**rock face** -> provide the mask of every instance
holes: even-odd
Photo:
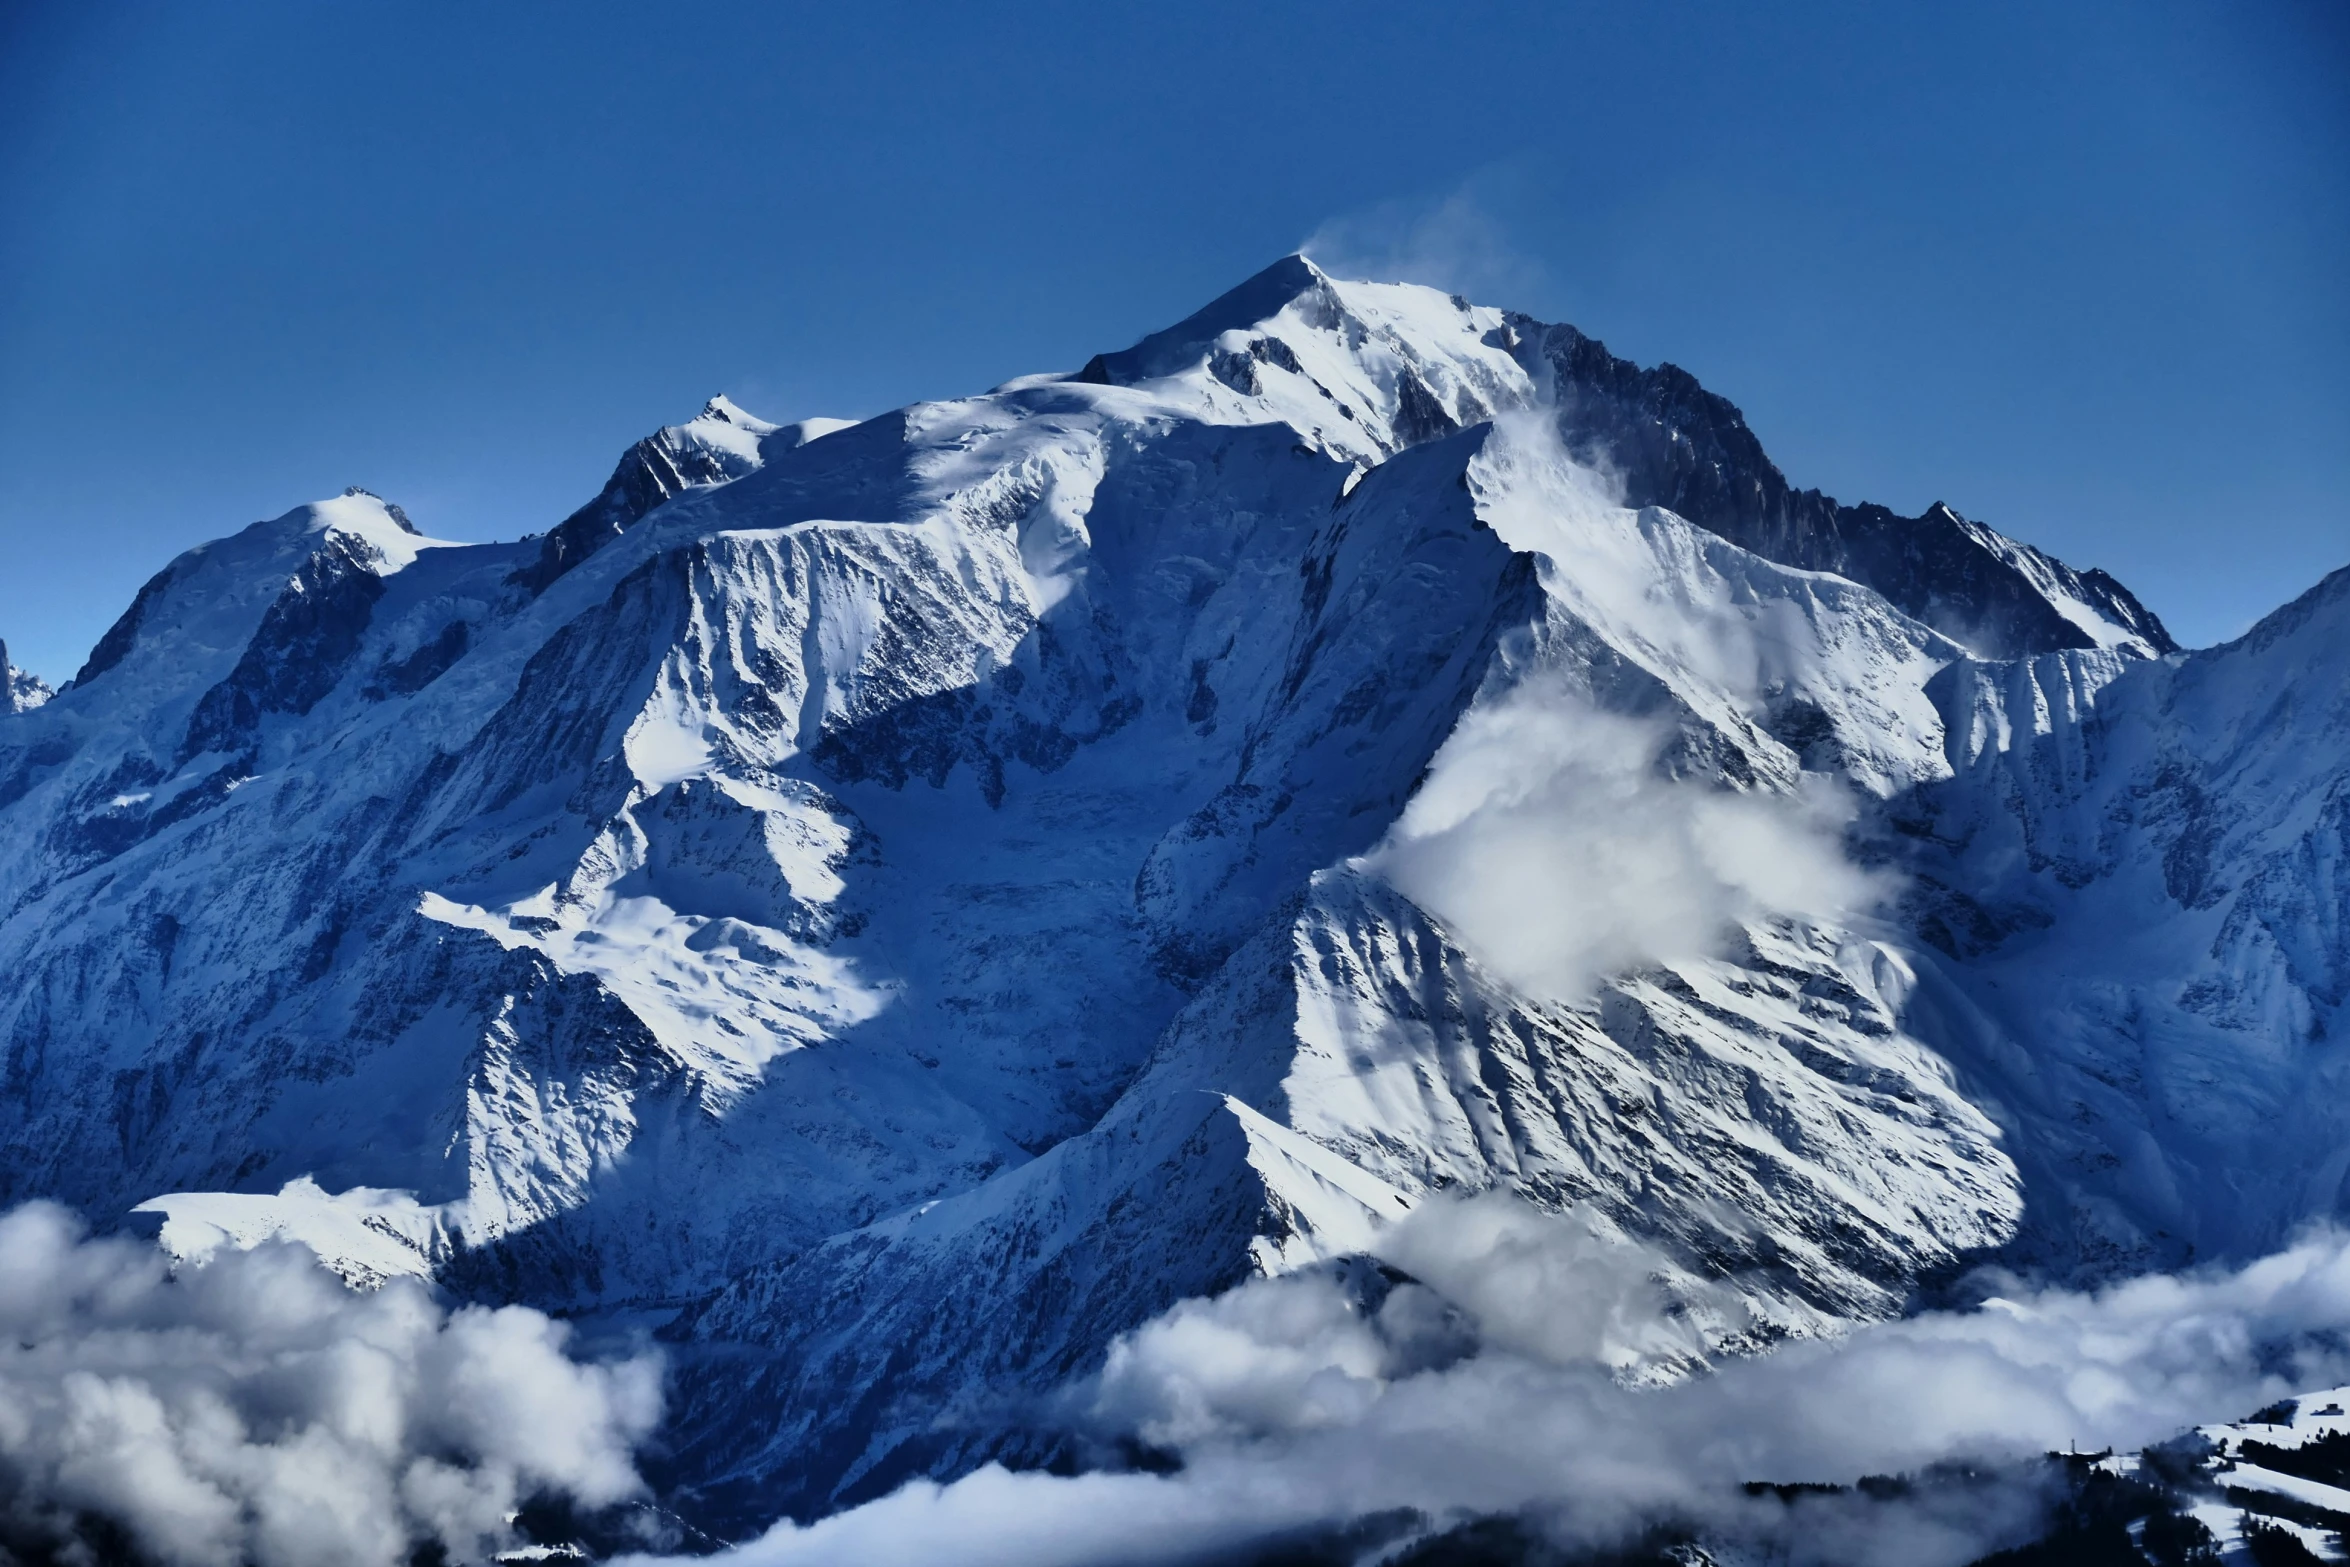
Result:
[[[29,711],[49,700],[54,694],[48,685],[30,672],[16,668],[9,660],[5,643],[0,641],[0,716]]]
[[[2338,576],[2231,647],[2183,656],[2127,591],[1938,508],[1914,520],[1789,489],[1733,408],[1677,370],[1638,371],[1579,334],[1413,287],[1338,282],[1291,257],[1174,327],[1081,369],[847,425],[768,426],[722,401],[631,449],[600,496],[538,540],[444,546],[363,492],[302,508],[186,554],[151,581],[66,692],[0,725],[0,1198],[55,1196],[110,1218],[143,1203],[174,1225],[304,1236],[364,1279],[413,1270],[477,1296],[660,1320],[676,1354],[673,1482],[714,1519],[816,1513],[905,1479],[1048,1450],[1015,1412],[1175,1299],[1346,1252],[1429,1193],[1506,1187],[1546,1205],[1585,1203],[1746,1300],[1727,1346],[1893,1313],[1947,1270],[1994,1254],[2070,1277],[2242,1251],[2342,1202],[2346,1113],[2333,1027],[2350,975],[2344,854],[2350,592]],[[1395,846],[1466,783],[1511,830],[1610,809],[1633,845],[1692,823],[1715,860],[1785,839],[1863,862],[1870,898],[1816,896],[1794,860],[1722,872],[1729,893],[1573,983],[1549,983],[1501,950],[1477,890],[1407,897]],[[1526,917],[1626,896],[1563,872]]]
[[[693,488],[724,483],[757,469],[770,448],[782,453],[849,422],[818,418],[783,427],[759,420],[721,396],[712,398],[696,418],[683,425],[667,427],[630,447],[600,493],[544,536],[537,558],[516,573],[515,583],[535,594],[669,499]]]
[[[1980,659],[2006,660],[2064,648],[2116,647],[2142,656],[2178,651],[2160,621],[2103,571],[2080,572],[1936,504],[1914,519],[1875,505],[1844,506],[1816,491],[1794,491],[1766,456],[1737,409],[1671,364],[1647,370],[1617,358],[1571,326],[1549,325],[1512,315],[1506,330],[1520,358],[1548,366],[1562,432],[1571,447],[1620,474],[1630,504],[1662,506],[1768,559],[1807,570],[1831,572],[1875,589],[1899,609],[1957,641]]]

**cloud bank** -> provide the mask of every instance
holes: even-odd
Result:
[[[420,1283],[399,1279],[369,1294],[350,1291],[304,1247],[277,1241],[174,1273],[156,1248],[126,1239],[91,1239],[67,1210],[37,1202],[0,1215],[0,1554],[74,1560],[95,1519],[156,1561],[179,1567],[395,1567],[428,1542],[460,1562],[479,1561],[513,1539],[509,1520],[525,1498],[554,1494],[596,1508],[643,1492],[630,1454],[660,1418],[660,1367],[652,1357],[585,1365],[566,1354],[567,1327],[525,1307],[443,1309]]]
[[[1625,1242],[1597,1256],[1592,1221],[1540,1214],[1492,1196],[1422,1209],[1383,1249],[1419,1260],[1424,1274],[1372,1300],[1338,1269],[1253,1282],[1215,1300],[1188,1302],[1119,1342],[1081,1402],[1102,1431],[1119,1430],[1181,1459],[1178,1473],[1095,1473],[1066,1478],[988,1468],[947,1486],[924,1482],[810,1526],[783,1525],[724,1559],[753,1567],[843,1562],[1071,1567],[1188,1563],[1299,1532],[1410,1508],[1435,1520],[1513,1513],[1568,1545],[1611,1546],[1669,1520],[1800,1563],[1951,1567],[2033,1533],[2046,1499],[2025,1483],[1909,1498],[1749,1496],[1742,1482],[1844,1482],[1956,1460],[2020,1458],[2072,1443],[2132,1447],[2350,1375],[2350,1238],[2326,1232],[2242,1269],[2140,1279],[2095,1293],[2016,1290],[1973,1311],[1929,1314],[1738,1361],[1664,1387],[1633,1387],[1617,1372],[1628,1340],[1655,1354],[1687,1343],[1648,1283],[1663,1261]]]

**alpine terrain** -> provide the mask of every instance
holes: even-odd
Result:
[[[1791,487],[1733,406],[1675,367],[1638,368],[1579,332],[1421,287],[1339,281],[1293,256],[1133,347],[962,400],[776,426],[722,399],[630,448],[599,495],[548,531],[510,544],[448,545],[359,488],[196,547],[158,571],[61,690],[0,669],[0,1204],[49,1197],[187,1256],[289,1234],[359,1285],[420,1274],[455,1294],[653,1330],[671,1375],[659,1472],[680,1510],[726,1529],[830,1512],[908,1480],[1063,1456],[1041,1401],[1175,1301],[1348,1256],[1433,1195],[1505,1190],[1661,1251],[1712,1354],[1902,1314],[1986,1260],[2065,1284],[2258,1254],[2350,1201],[2350,570],[2220,648],[2183,652],[2128,590],[1938,505],[1913,518]]]

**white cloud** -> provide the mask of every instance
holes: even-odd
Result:
[[[1714,954],[1736,922],[1785,915],[1835,920],[1867,907],[1882,894],[1876,879],[1850,864],[1841,845],[1852,804],[1834,785],[1811,779],[1795,794],[1742,793],[1660,774],[1656,761],[1671,736],[1665,727],[1605,713],[1557,680],[1536,674],[1498,701],[1470,712],[1439,752],[1426,782],[1366,864],[1447,925],[1479,960],[1523,992],[1548,999],[1576,1000],[1609,973]]]
[[[1439,751],[1421,788],[1365,864],[1444,923],[1487,967],[1524,992],[1547,1000],[1580,1000],[1608,974],[1717,954],[1737,923],[1788,917],[1840,922],[1882,901],[1886,879],[1851,864],[1842,841],[1856,803],[1840,782],[1805,773],[1794,791],[1736,790],[1704,779],[1674,777],[1660,762],[1678,734],[1668,720],[1606,711],[1560,669],[1539,666],[1468,712]],[[1725,583],[1669,570],[1610,475],[1568,456],[1546,411],[1505,414],[1472,471],[1486,517],[1511,545],[1543,556],[1546,589],[1668,669],[1694,671],[1699,687],[1756,710],[1767,677],[1786,657],[1770,649],[1770,615]]]
[[[924,1482],[810,1526],[783,1525],[724,1559],[759,1567],[838,1562],[1072,1567],[1187,1562],[1249,1542],[1407,1507],[1439,1520],[1483,1513],[1521,1513],[1570,1544],[1618,1541],[1663,1518],[1695,1523],[1792,1563],[1959,1564],[2030,1532],[2044,1499],[2028,1484],[1886,1501],[1855,1494],[1785,1504],[1744,1494],[1745,1480],[1839,1482],[1961,1458],[2018,1458],[2072,1442],[2133,1447],[2350,1373],[2350,1240],[2328,1232],[2241,1270],[2140,1279],[2099,1293],[2018,1292],[1970,1312],[1930,1314],[1785,1348],[1664,1387],[1635,1388],[1611,1372],[1659,1260],[1626,1242],[1595,1253],[1605,1234],[1588,1219],[1503,1212],[1492,1198],[1424,1210],[1387,1249],[1429,1263],[1430,1283],[1403,1286],[1368,1310],[1331,1274],[1256,1281],[1214,1301],[1186,1303],[1121,1342],[1088,1393],[1095,1418],[1181,1455],[1179,1473],[1057,1476],[986,1469],[946,1486]]]
[[[1725,1332],[1750,1326],[1749,1314],[1734,1294],[1697,1281],[1650,1249],[1634,1243],[1602,1216],[1584,1208],[1551,1215],[1498,1191],[1460,1200],[1425,1204],[1381,1237],[1380,1256],[1466,1315],[1483,1347],[1559,1367],[1604,1366],[1617,1373],[1699,1363]]]
[[[419,1282],[398,1279],[369,1294],[349,1290],[302,1246],[276,1241],[174,1272],[156,1249],[125,1239],[90,1239],[66,1210],[37,1202],[0,1215],[0,1544],[53,1545],[73,1537],[77,1512],[109,1520],[157,1561],[194,1567],[372,1567],[406,1562],[415,1544],[436,1541],[457,1561],[477,1561],[512,1538],[508,1520],[525,1497],[554,1492],[595,1508],[642,1493],[630,1453],[660,1418],[660,1368],[652,1357],[585,1365],[566,1354],[567,1327],[525,1307],[443,1309]]]

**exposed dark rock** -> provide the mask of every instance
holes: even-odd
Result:
[[[1460,426],[1419,376],[1406,369],[1400,376],[1397,388],[1398,410],[1392,423],[1397,440],[1407,447],[1456,433]]]
[[[757,468],[756,461],[694,437],[686,426],[667,427],[629,447],[599,494],[543,536],[539,558],[509,579],[535,595],[671,498],[695,486],[727,482]],[[715,398],[702,415],[732,421],[730,406]]]
[[[466,621],[456,620],[447,624],[436,637],[402,659],[383,665],[367,693],[377,699],[387,694],[410,695],[422,689],[440,676],[464,654],[470,643],[470,627]]]
[[[351,535],[331,530],[264,616],[234,670],[199,700],[179,752],[182,760],[208,750],[234,753],[248,745],[264,713],[306,713],[339,683],[359,645],[385,587],[374,548]]]

